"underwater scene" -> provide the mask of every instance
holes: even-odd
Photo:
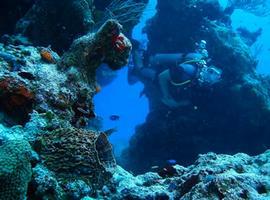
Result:
[[[0,7],[0,200],[223,200],[270,200],[270,0],[1,0]]]

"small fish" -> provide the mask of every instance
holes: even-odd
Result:
[[[118,115],[111,115],[110,118],[110,120],[115,121],[116,121],[120,120],[120,116]]]
[[[167,159],[167,163],[171,165],[175,165],[177,162],[177,161],[173,159],[169,159],[168,161]]]

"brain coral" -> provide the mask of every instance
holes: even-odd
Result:
[[[112,147],[107,138],[106,134],[102,133],[98,133],[91,131],[82,130],[80,129],[71,128],[67,129],[59,129],[42,136],[39,140],[38,147],[42,158],[46,166],[52,171],[56,173],[59,178],[69,178],[80,177],[87,180],[87,181],[91,180],[91,184],[99,185],[101,180],[103,183],[110,174],[111,174],[111,170],[115,168],[116,164],[112,151]]]
[[[27,141],[21,140],[12,140],[3,144],[0,148],[0,200],[18,200],[25,199],[26,194],[28,185],[31,179],[32,174],[31,167],[30,159],[31,149],[30,145]]]

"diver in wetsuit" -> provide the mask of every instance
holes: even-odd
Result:
[[[160,73],[158,78],[161,91],[162,95],[162,102],[166,105],[170,107],[174,107],[185,106],[189,104],[189,95],[193,87],[202,87],[206,86],[208,87],[220,81],[221,77],[221,70],[213,66],[207,66],[206,62],[201,54],[197,53],[191,53],[183,56],[183,62],[172,65],[167,69]],[[174,99],[175,94],[182,97],[178,101]]]
[[[136,74],[142,79],[151,80],[153,81],[158,80],[162,96],[161,101],[166,105],[170,107],[174,107],[185,106],[190,103],[189,95],[192,91],[192,87],[199,87],[206,86],[208,87],[220,81],[221,77],[221,70],[213,66],[208,66],[209,59],[208,56],[208,52],[206,49],[206,41],[202,40],[198,43],[196,43],[196,49],[194,53],[182,54],[184,53],[168,54],[157,54],[150,57],[148,67],[143,67],[144,65],[138,54],[133,54],[134,63],[135,69]],[[176,100],[175,96],[181,97],[180,100]]]

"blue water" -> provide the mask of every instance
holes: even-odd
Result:
[[[127,74],[127,66],[121,70],[117,71],[117,75],[114,81],[109,85],[102,88],[101,92],[96,95],[94,99],[95,111],[97,115],[103,118],[103,130],[113,128],[117,128],[117,132],[114,133],[110,138],[110,140],[113,145],[116,156],[119,156],[121,152],[128,144],[130,137],[134,134],[136,126],[143,123],[149,111],[148,101],[145,96],[139,97],[141,92],[143,89],[143,84],[139,82],[133,85],[128,85]],[[142,33],[142,30],[146,23],[147,19],[151,18],[155,13],[156,0],[150,0],[150,1],[142,17],[139,24],[134,28],[132,37],[140,42],[145,49],[148,41],[146,34]],[[120,120],[110,120],[110,115],[116,115],[120,116]]]

